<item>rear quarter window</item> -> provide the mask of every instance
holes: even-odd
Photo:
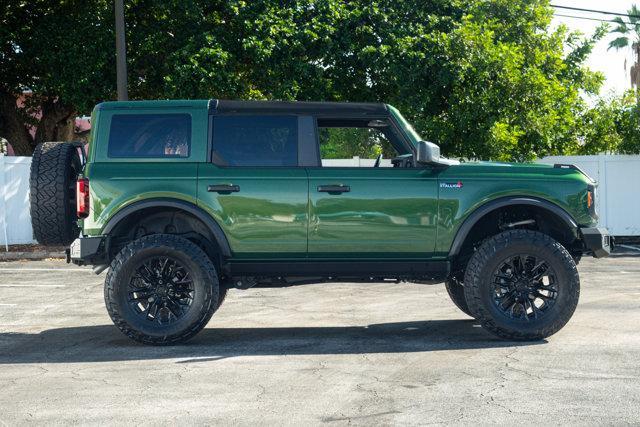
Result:
[[[108,148],[108,156],[115,158],[184,158],[189,157],[191,148],[191,115],[184,114],[113,114],[111,121]]]

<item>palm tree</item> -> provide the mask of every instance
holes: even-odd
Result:
[[[639,61],[640,57],[640,10],[634,3],[627,12],[627,22],[621,17],[616,17],[612,20],[618,25],[610,32],[622,34],[609,43],[608,49],[614,48],[617,50],[625,48],[630,46],[634,53],[635,63],[631,68],[630,73],[631,83],[632,87],[637,86],[640,81],[640,65]],[[626,69],[626,59],[625,61],[625,71]]]

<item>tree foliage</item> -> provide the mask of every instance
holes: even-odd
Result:
[[[113,40],[111,2],[106,0],[86,2],[45,0],[12,1],[0,8],[0,134],[9,140],[17,154],[29,155],[37,143],[46,140],[68,139],[73,133],[75,115],[90,112],[95,102],[112,96],[115,72],[112,66]],[[16,100],[25,91],[29,92],[24,106],[16,107]],[[30,136],[26,126],[36,127],[35,137]]]
[[[577,143],[579,113],[586,107],[580,93],[597,93],[602,77],[585,68],[584,63],[593,45],[605,33],[602,29],[589,39],[582,39],[562,28],[551,32],[549,25],[552,14],[545,1],[525,0],[403,2],[382,0],[374,2],[300,1],[289,7],[264,1],[246,2],[236,0],[203,12],[203,31],[198,31],[175,56],[177,73],[168,72],[163,79],[168,92],[174,97],[188,97],[201,93],[233,98],[375,101],[389,102],[400,108],[424,137],[441,144],[444,153],[452,156],[509,160],[526,160],[573,149]]]
[[[357,156],[364,159],[374,159],[381,155],[387,159],[395,157],[397,153],[385,135],[380,130],[373,128],[343,128],[333,127],[331,128],[318,128],[318,134],[320,154],[322,159],[343,159]]]
[[[619,16],[615,17],[611,20],[617,23],[611,31],[612,32],[620,35],[609,43],[609,48],[620,49],[627,47],[629,47],[635,43],[637,43],[640,38],[640,14],[640,10],[634,3],[628,10],[625,19]]]
[[[618,16],[612,19],[616,24],[610,32],[619,36],[609,42],[609,49],[614,48],[617,50],[625,48],[630,48],[634,54],[635,60],[635,64],[631,66],[630,71],[631,85],[636,88],[640,83],[640,19],[640,9],[634,4],[627,12],[627,16],[623,18]],[[626,60],[625,62],[625,71],[626,69]]]
[[[575,154],[587,154],[610,153],[633,154],[640,153],[640,106],[638,102],[640,94],[637,90],[631,90],[620,96],[611,95],[598,99],[592,107],[585,111],[582,117],[582,127],[583,131],[580,139],[581,143],[575,150]]]
[[[552,31],[549,26],[552,14],[547,0],[436,0],[427,2],[415,0],[292,0],[277,2],[266,0],[131,0],[126,2],[127,35],[130,97],[134,99],[178,98],[221,98],[389,102],[399,108],[424,137],[441,145],[444,154],[456,157],[519,160],[578,150],[586,105],[580,95],[597,93],[603,76],[589,71],[584,64],[593,44],[604,34],[602,29],[586,40],[562,27]],[[115,91],[113,12],[111,2],[94,0],[80,3],[36,0],[11,4],[2,13],[0,69],[0,90],[4,94],[31,88],[41,106],[45,100],[85,115],[96,101],[113,99]],[[6,124],[7,108],[0,113]]]

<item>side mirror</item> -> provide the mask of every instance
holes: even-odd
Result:
[[[440,150],[439,146],[433,143],[426,141],[419,141],[417,149],[417,156],[416,161],[420,164],[427,164],[437,166],[446,167],[459,164],[459,161],[447,159],[440,156]]]
[[[440,159],[440,150],[439,146],[431,142],[423,141],[419,141],[418,145],[417,156],[417,162],[421,164],[435,164],[439,163]]]

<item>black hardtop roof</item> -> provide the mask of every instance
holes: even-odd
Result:
[[[207,100],[201,99],[197,100],[153,100],[131,101],[109,101],[98,104],[94,109],[99,110],[168,110],[188,108],[207,108],[210,114],[285,114],[302,115],[333,116],[337,114],[341,117],[349,118],[384,116],[390,115],[389,106],[383,103],[330,102],[282,101],[224,100],[213,99]]]
[[[370,116],[389,115],[389,110],[386,104],[380,103],[325,102],[289,101],[250,101],[228,100],[220,100],[212,99],[209,103],[209,110],[210,114],[215,114],[244,113],[251,114],[255,113],[306,114],[322,115],[327,114],[336,114],[354,116]]]

